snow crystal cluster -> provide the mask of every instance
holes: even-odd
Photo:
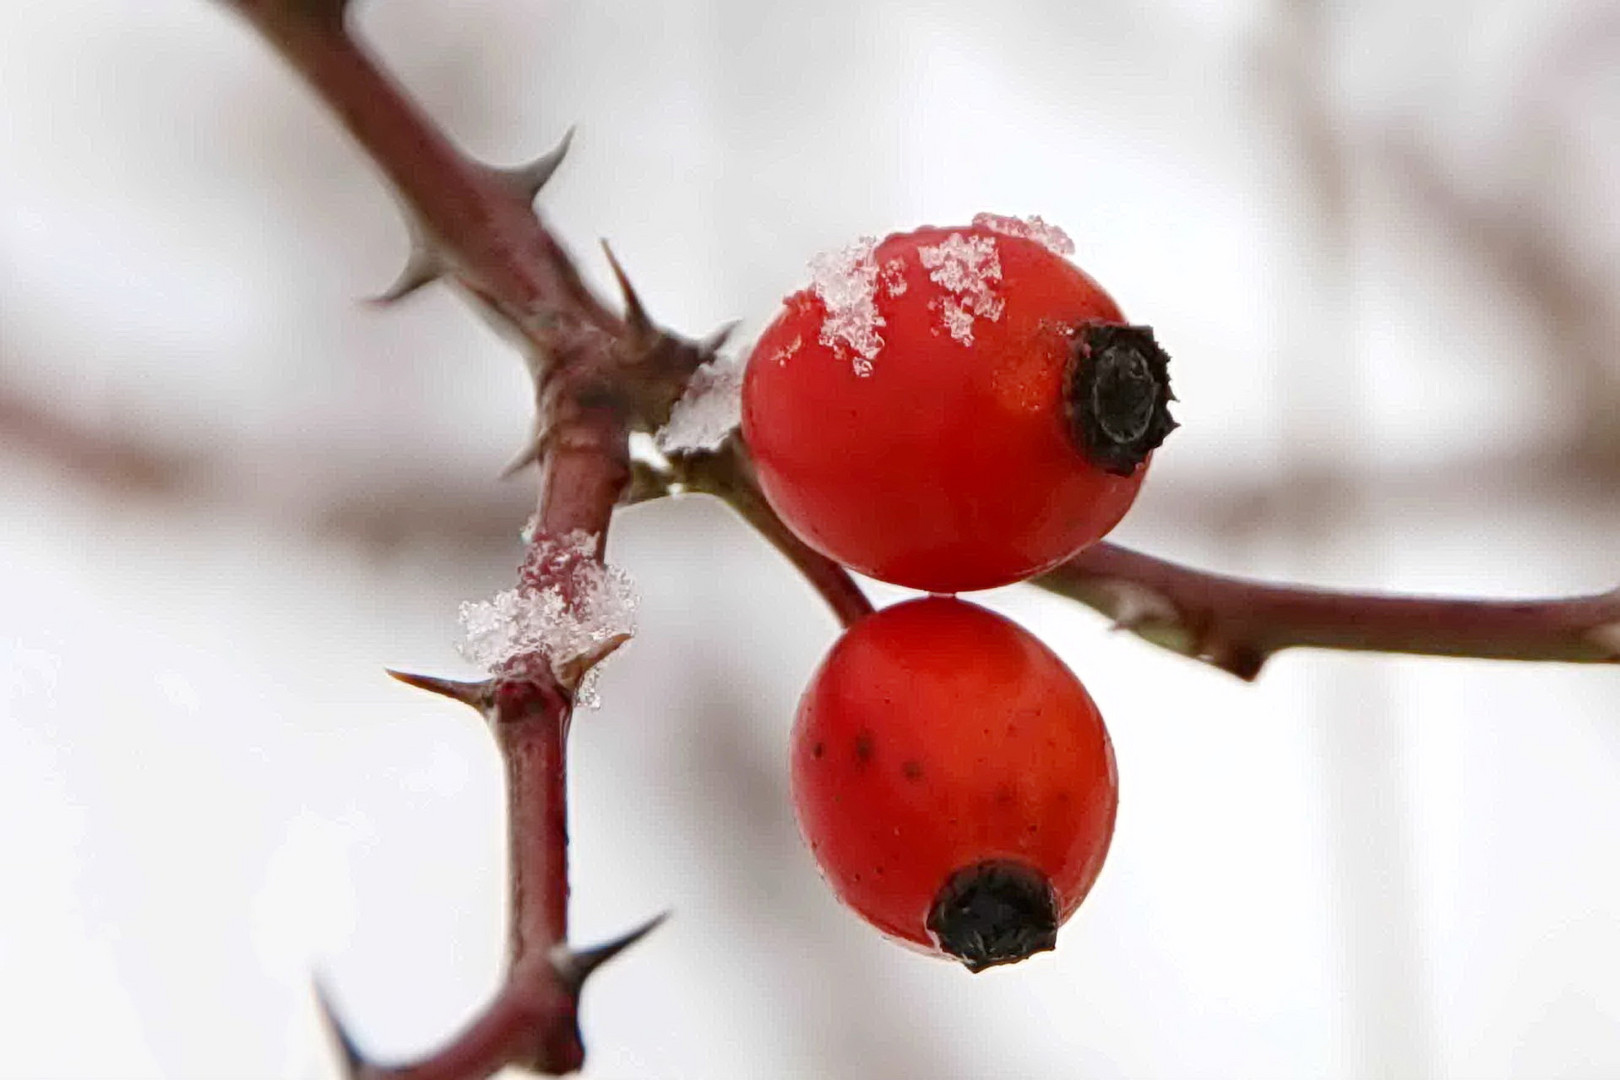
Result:
[[[694,371],[682,397],[675,405],[666,424],[656,434],[656,445],[664,454],[717,449],[740,422],[743,366],[739,358],[718,355]]]
[[[932,280],[953,296],[936,301],[945,328],[952,338],[963,345],[972,345],[974,319],[979,316],[993,322],[999,319],[1005,303],[994,289],[1003,275],[993,237],[969,236],[952,232],[941,244],[918,247],[919,259]]]
[[[877,330],[885,323],[876,307],[879,272],[874,256],[875,238],[863,237],[844,248],[816,256],[811,262],[812,288],[827,310],[818,340],[825,346],[850,351],[855,374],[865,377],[871,374],[873,360],[882,349],[883,341]]]
[[[1047,223],[1037,214],[1024,219],[981,212],[972,219],[973,225],[999,234],[1033,240],[1055,254],[1062,256],[1072,255],[1075,249],[1073,241],[1060,227]]]
[[[490,600],[463,603],[458,614],[465,634],[459,649],[465,658],[495,674],[519,674],[529,663],[546,663],[557,678],[565,680],[570,669],[608,644],[634,635],[637,600],[630,579],[623,571],[594,561],[597,537],[580,529],[561,537],[538,536],[531,545],[516,589],[503,591]],[[596,708],[595,670],[593,666],[575,691],[576,704]]]

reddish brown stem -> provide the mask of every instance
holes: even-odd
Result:
[[[581,530],[596,538],[595,559],[602,559],[609,521],[629,479],[628,424],[666,413],[703,353],[639,320],[633,328],[612,314],[589,292],[573,264],[532,210],[533,195],[558,160],[555,155],[524,175],[503,173],[466,159],[346,32],[341,0],[239,0],[235,5],[306,80],[393,182],[412,217],[418,247],[406,279],[419,284],[438,274],[452,275],[527,345],[537,384],[538,437],[532,454],[542,478],[535,524],[537,538],[562,538]],[[440,1052],[414,1064],[388,1069],[367,1063],[334,1022],[351,1073],[361,1077],[454,1080],[487,1076],[509,1064],[558,1075],[578,1069],[585,1058],[577,1023],[578,991],[591,970],[651,927],[592,952],[574,953],[567,946],[568,883],[565,749],[576,680],[602,653],[589,657],[523,656],[486,684],[458,684],[408,675],[404,680],[475,706],[491,722],[506,765],[510,844],[509,972],[500,993],[474,1023]]]
[[[282,0],[235,4],[320,97],[393,184],[411,213],[428,253],[491,307],[502,322],[528,338],[550,337],[560,330],[549,321],[560,314],[577,329],[587,326],[616,337],[626,329],[588,290],[561,246],[536,220],[531,208],[532,194],[501,172],[465,158],[329,12]]]
[[[675,478],[688,490],[707,492],[722,499],[786,557],[825,600],[842,625],[847,627],[873,610],[871,602],[842,566],[812,550],[792,533],[769,506],[758,487],[748,453],[735,433],[715,453],[687,455],[674,460]]]
[[[1278,585],[1208,573],[1102,542],[1034,581],[1040,586],[1091,606],[1146,640],[1252,680],[1268,658],[1282,649],[1300,647],[1498,659],[1620,663],[1620,589],[1592,596],[1532,601],[1500,601],[1389,596]],[[720,453],[680,458],[667,481],[720,496],[783,550],[847,622],[871,609],[846,574],[804,547],[772,512],[756,486],[746,455],[733,439]]]
[[[1035,581],[1042,587],[1080,601],[1112,617],[1121,626],[1158,645],[1207,662],[1246,679],[1254,679],[1268,657],[1285,648],[1318,648],[1493,659],[1620,663],[1620,590],[1590,596],[1526,601],[1467,600],[1377,595],[1275,585],[1208,573],[1105,543],[1099,544]]]

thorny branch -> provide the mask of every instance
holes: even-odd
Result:
[[[631,464],[627,435],[660,427],[696,367],[711,357],[724,335],[692,343],[654,326],[618,264],[608,257],[624,294],[625,314],[618,317],[596,298],[531,206],[534,198],[561,161],[568,140],[523,169],[499,170],[471,161],[452,145],[354,40],[345,22],[346,0],[223,0],[247,19],[311,86],[393,183],[408,213],[414,247],[407,269],[381,300],[394,301],[438,279],[459,285],[522,346],[537,384],[536,437],[512,467],[538,464],[540,477],[536,539],[586,532],[595,538],[595,559],[600,560],[614,506],[678,491],[700,491],[722,497],[798,567],[846,625],[872,609],[848,573],[798,542],[763,501],[743,449],[734,436],[715,453],[676,455],[665,468]],[[1592,597],[1525,603],[1381,597],[1276,586],[1207,574],[1101,543],[1037,582],[1091,606],[1148,640],[1252,679],[1270,655],[1289,646],[1609,663],[1620,659],[1620,590]],[[567,943],[566,741],[578,680],[611,646],[592,655],[502,668],[486,682],[466,683],[395,673],[403,681],[472,706],[491,724],[507,767],[511,874],[508,976],[492,1004],[452,1043],[421,1062],[389,1069],[369,1062],[333,1018],[334,1032],[353,1077],[463,1080],[515,1065],[555,1074],[579,1069],[584,1057],[577,1017],[580,988],[593,969],[652,929],[657,920],[599,948],[575,952]]]
[[[526,168],[502,171],[473,162],[453,146],[376,64],[348,31],[344,4],[335,0],[237,0],[233,4],[305,79],[393,183],[409,215],[414,251],[401,279],[382,299],[395,300],[440,277],[459,283],[523,347],[536,381],[536,437],[513,467],[536,463],[540,475],[535,544],[583,533],[594,538],[594,560],[600,564],[611,514],[630,480],[629,432],[661,426],[692,373],[719,343],[692,344],[654,327],[616,263],[628,310],[621,320],[594,296],[533,209],[532,201],[560,162],[568,141]],[[596,966],[650,930],[653,923],[597,950],[573,951],[567,943],[566,739],[579,678],[617,642],[583,657],[519,656],[483,683],[461,683],[400,674],[403,681],[471,705],[491,724],[506,765],[510,839],[509,970],[495,1000],[455,1041],[421,1062],[389,1069],[367,1061],[321,999],[352,1076],[449,1080],[487,1076],[510,1064],[557,1075],[579,1069],[585,1057],[576,1015],[581,984]]]

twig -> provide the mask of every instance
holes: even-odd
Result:
[[[502,171],[473,162],[456,149],[349,34],[342,0],[237,0],[229,5],[246,17],[308,83],[391,180],[409,214],[414,244],[410,263],[384,301],[396,300],[442,276],[455,280],[523,346],[537,385],[536,435],[515,466],[536,463],[540,474],[535,544],[583,533],[595,538],[594,559],[600,564],[610,518],[630,479],[628,433],[662,425],[694,369],[710,357],[719,340],[693,344],[654,327],[619,266],[613,264],[626,298],[626,317],[615,316],[588,290],[573,263],[533,211],[532,201],[560,162],[568,140],[527,167]],[[585,1058],[576,1015],[582,982],[600,963],[649,931],[653,923],[594,951],[574,952],[567,944],[568,885],[565,747],[578,679],[603,653],[582,657],[521,656],[483,683],[460,683],[400,674],[402,680],[473,706],[490,722],[506,764],[511,874],[509,968],[502,990],[471,1026],[439,1052],[417,1063],[390,1068],[367,1062],[321,1000],[351,1074],[358,1078],[457,1080],[487,1076],[510,1064],[552,1074],[575,1071]]]
[[[686,490],[706,493],[719,497],[783,554],[820,594],[844,627],[872,612],[872,604],[843,567],[813,550],[792,533],[769,506],[757,486],[751,462],[738,434],[734,432],[715,453],[677,456],[671,462],[674,472],[668,479]]]
[[[1090,606],[1146,640],[1252,681],[1270,656],[1284,648],[1299,647],[1498,659],[1620,663],[1620,589],[1589,597],[1531,601],[1500,601],[1387,596],[1276,585],[1204,572],[1102,542],[1035,581],[1037,585]],[[762,499],[741,451],[676,458],[672,476],[690,488],[718,495],[769,537],[791,536]],[[827,598],[838,610],[836,595]]]
[[[1286,648],[1315,648],[1509,660],[1620,663],[1620,589],[1592,596],[1528,601],[1501,601],[1390,596],[1283,586],[1207,573],[1102,542],[1035,581],[1044,588],[1087,604],[1112,618],[1116,625],[1160,646],[1209,663],[1247,680],[1255,679],[1268,657]]]

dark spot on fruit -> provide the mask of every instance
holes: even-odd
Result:
[[[813,744],[812,751],[813,758],[820,759],[823,757],[825,749],[823,741],[818,741]]]
[[[874,741],[871,732],[863,731],[855,738],[854,749],[857,762],[864,764],[870,762],[874,755]]]
[[[1013,806],[1016,800],[1015,793],[1011,787],[1003,785],[997,788],[995,796],[995,802],[997,806],[1005,808]]]
[[[920,780],[923,774],[922,766],[915,760],[909,760],[903,763],[901,771],[903,775],[906,779],[914,782]]]
[[[1027,832],[1032,835],[1038,833],[1039,829],[1038,824],[1032,822],[1027,827]]]

